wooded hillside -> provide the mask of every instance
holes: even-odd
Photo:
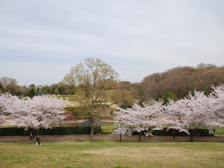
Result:
[[[141,83],[140,84],[141,90],[142,88],[143,95],[142,95],[144,99],[155,98],[162,98],[166,93],[167,92],[171,92],[179,99],[187,96],[187,95],[189,91],[194,91],[195,89],[198,91],[204,91],[206,95],[207,93],[208,95],[211,91],[211,85],[217,86],[221,83],[224,83],[224,67],[216,67],[215,65],[205,64],[200,64],[195,68],[186,66],[184,67],[177,67],[170,70],[168,70],[162,73],[155,73],[145,77]]]

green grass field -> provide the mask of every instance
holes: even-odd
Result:
[[[224,143],[200,143],[196,142],[190,143],[158,142],[127,142],[105,141],[62,141],[58,142],[42,142],[40,147],[36,147],[34,143],[0,143],[0,167],[9,168],[36,167],[65,168],[80,167],[102,168],[106,167],[117,168],[127,168],[138,167],[142,168],[147,167],[175,167],[179,168],[186,167],[203,167],[201,168],[210,167],[224,167]]]
[[[115,130],[119,128],[119,126],[118,125],[110,124],[104,124],[100,127],[103,129],[106,129]]]

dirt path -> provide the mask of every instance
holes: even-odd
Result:
[[[89,140],[90,136],[91,135],[42,135],[40,136],[41,142],[48,141],[68,141]],[[176,136],[176,138],[174,140],[172,136],[154,136],[150,138],[148,137],[147,136],[146,141],[154,141],[173,142],[190,142],[190,137],[188,136]],[[0,136],[0,142],[35,142],[36,139],[35,138],[31,141],[30,139],[29,141],[29,136]],[[194,136],[194,142],[224,142],[224,136],[205,137],[201,136]],[[94,140],[108,140],[119,141],[120,139],[120,135],[108,134],[101,134],[97,135],[94,135]],[[138,141],[139,137],[138,135],[129,136],[125,135],[122,135],[121,138],[122,141]],[[144,137],[142,136],[141,138],[143,142],[144,141]]]

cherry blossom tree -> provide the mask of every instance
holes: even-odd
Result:
[[[19,108],[19,103],[18,106],[15,106],[19,101],[18,97],[12,95],[7,93],[5,93],[0,95],[0,122],[1,124],[6,123],[11,124],[15,124],[15,119],[14,121],[15,116],[14,112],[18,110],[17,109],[23,110],[20,106]]]
[[[23,115],[23,122],[19,122],[21,125],[26,126],[26,125],[32,128],[37,130],[42,127],[43,127],[46,129],[51,128],[50,126],[52,123],[59,122],[62,120],[63,120],[68,116],[63,115],[64,111],[65,103],[66,101],[62,99],[59,99],[55,96],[44,95],[40,96],[35,96],[31,99],[30,100],[29,106],[31,109],[29,116],[34,119],[30,120],[27,116],[28,115]]]
[[[152,130],[156,130],[163,129],[163,124],[160,119],[160,112],[162,109],[162,103],[164,102],[160,101],[150,100],[147,104],[143,104],[144,106],[143,108],[140,106],[136,104],[133,105],[132,108],[122,109],[124,108],[118,108],[118,111],[114,113],[117,115],[114,119],[115,120],[120,121],[120,122],[123,126],[123,128],[119,128],[118,131],[119,132],[127,132],[127,133],[130,137],[132,134],[132,132],[139,132],[139,141],[141,141],[141,132],[147,130],[147,134],[150,127]]]
[[[179,130],[181,132],[183,131],[190,135],[190,139],[192,143],[193,141],[193,134],[194,136],[196,130],[200,127],[206,127],[209,129],[210,133],[214,133],[212,129],[212,126],[214,126],[218,124],[215,120],[211,99],[202,92],[194,90],[194,96],[190,93],[189,92],[188,97],[177,101],[177,102],[170,100],[169,104],[165,108],[164,115],[163,113],[164,119],[163,117],[164,122],[168,127],[169,130],[171,128]]]
[[[1,93],[0,96],[0,126],[3,122],[4,124],[5,119],[4,108],[5,100],[6,100],[4,96],[3,97]]]
[[[7,116],[9,115],[5,110],[7,106],[8,102],[7,94],[1,94],[0,92],[0,125],[4,123],[5,121]]]
[[[216,87],[212,86],[213,91],[212,92],[209,96],[213,109],[214,113],[216,117],[217,122],[220,124],[220,127],[224,127],[224,84],[219,85],[221,86]]]
[[[59,99],[55,96],[44,95],[40,96],[35,96],[31,99],[26,97],[22,98],[8,94],[2,94],[0,97],[1,117],[1,121],[7,123],[9,123],[15,125],[19,127],[23,127],[26,129],[30,128],[38,131],[41,127],[45,128],[46,129],[51,128],[50,126],[52,123],[59,122],[64,119],[68,116],[63,115],[64,111],[64,108],[66,100],[60,99]]]

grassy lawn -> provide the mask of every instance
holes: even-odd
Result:
[[[95,167],[99,168],[104,167],[118,168],[147,167],[191,167],[224,167],[224,143],[200,143],[196,142],[192,143],[156,142],[127,142],[105,141],[61,141],[59,142],[43,142],[40,147],[36,147],[34,143],[0,143],[0,167],[8,168],[37,167],[49,167],[53,168],[58,167],[68,168],[75,167]]]
[[[217,126],[215,128],[215,135],[224,135],[224,127],[220,128],[221,127]]]
[[[103,129],[111,130],[115,130],[119,128],[119,125],[109,124],[104,124],[100,127]]]

